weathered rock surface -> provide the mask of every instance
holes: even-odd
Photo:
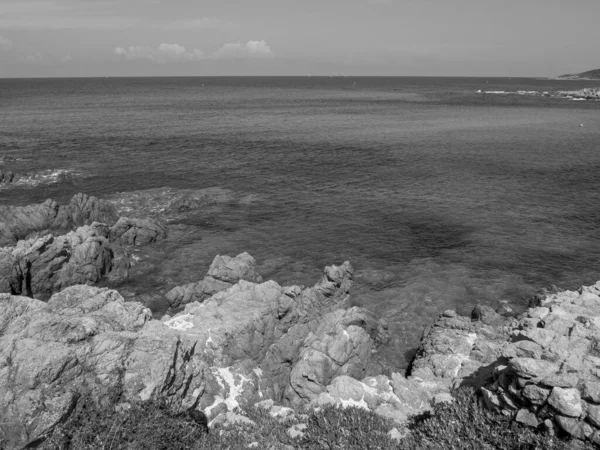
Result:
[[[228,256],[223,256],[217,255],[213,261],[204,279],[198,282],[176,287],[169,291],[166,296],[172,309],[196,301],[200,302],[209,297],[230,287],[234,284],[241,280],[259,283],[263,281],[258,269],[255,259],[245,252],[233,258]]]
[[[469,384],[481,388],[484,402],[489,408],[498,410],[522,423],[534,426],[548,422],[579,439],[592,439],[599,434],[598,413],[600,406],[600,282],[593,286],[583,287],[577,291],[565,291],[541,296],[522,318],[500,318],[480,308],[475,311],[471,321],[452,312],[445,312],[426,333],[412,368],[410,380],[416,378],[432,381],[441,378],[450,380],[453,386]]]
[[[158,222],[148,219],[132,219],[121,217],[110,229],[110,238],[111,242],[115,242],[126,245],[139,246],[146,245],[166,238],[167,234],[166,228]]]
[[[161,397],[173,401],[173,407],[186,409],[194,406],[203,390],[205,364],[194,354],[195,343],[186,339],[158,321],[151,321],[151,312],[138,303],[126,303],[116,291],[85,286],[73,286],[55,295],[46,303],[26,297],[4,296],[0,298],[0,415],[0,436],[7,441],[8,449],[19,448],[38,437],[67,416],[81,393],[90,393],[98,399],[109,389],[121,390],[127,399],[145,399]]]
[[[60,206],[52,200],[48,199],[44,203],[20,207],[6,206],[0,206],[0,246],[13,245],[19,240],[27,237],[31,234],[39,232],[46,234],[51,233],[57,235],[67,232],[84,225],[89,225],[94,222],[101,222],[111,227],[118,219],[117,210],[108,202],[100,200],[93,196],[88,196],[84,194],[75,194],[68,204]]]
[[[56,237],[49,235],[39,238],[19,241],[15,247],[0,248],[0,273],[2,277],[0,288],[2,292],[44,299],[49,298],[52,293],[60,291],[62,288],[76,284],[91,284],[99,281],[111,270],[112,254],[108,241],[108,230],[105,225],[94,222],[62,236]]]
[[[209,419],[228,417],[238,407],[249,406],[275,392],[280,399],[291,387],[290,374],[303,356],[322,353],[333,372],[319,375],[324,390],[332,375],[342,374],[362,376],[372,349],[387,336],[386,326],[360,307],[345,311],[352,278],[352,268],[347,264],[326,268],[323,278],[313,288],[283,287],[274,282],[255,283],[243,280],[201,303],[187,304],[185,312],[163,321],[152,320],[150,311],[137,302],[126,303],[116,291],[80,285],[66,288],[45,303],[31,298],[7,295],[0,296],[0,399],[0,437],[8,441],[8,449],[19,448],[42,435],[67,416],[81,394],[90,394],[98,400],[110,390],[122,393],[126,401],[163,398],[174,408],[180,410],[196,409],[204,411]],[[311,385],[294,382],[294,392],[312,392]],[[289,411],[278,405],[276,410],[285,415]],[[275,348],[283,339],[289,346]],[[272,373],[289,376],[271,378]],[[282,350],[293,351],[293,355],[283,354]]]

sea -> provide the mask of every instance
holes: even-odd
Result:
[[[554,92],[598,86],[600,82],[513,78],[373,77],[304,77],[83,78],[79,79],[0,79],[0,170],[31,174],[21,183],[0,186],[1,204],[24,205],[51,198],[64,203],[77,192],[113,199],[131,192],[152,189],[218,189],[228,200],[200,210],[171,226],[170,238],[139,255],[139,270],[118,288],[129,299],[143,299],[176,286],[201,280],[216,254],[233,256],[246,251],[255,257],[264,278],[286,285],[313,286],[326,266],[350,261],[355,270],[351,304],[371,309],[389,322],[393,340],[377,356],[398,370],[406,367],[425,327],[449,308],[468,315],[475,305],[504,306],[518,314],[539,289],[554,285],[568,290],[600,280],[600,102],[555,97]],[[160,294],[151,306],[158,316],[166,309]]]

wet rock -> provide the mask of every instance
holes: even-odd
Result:
[[[139,246],[146,245],[166,238],[167,234],[166,228],[156,221],[149,219],[132,219],[121,217],[110,229],[110,238],[111,242],[116,242],[124,245]]]
[[[44,203],[19,207],[11,206],[0,206],[0,246],[13,245],[20,239],[24,239],[30,234],[42,231],[46,231],[56,235],[68,232],[84,225],[89,225],[95,222],[100,222],[109,226],[115,223],[118,217],[116,210],[110,203],[100,200],[95,197],[82,194],[75,194],[68,204],[60,206],[52,200],[48,199]]]
[[[259,283],[263,281],[259,273],[255,259],[245,252],[233,258],[228,256],[216,256],[208,270],[207,275],[217,280],[233,284],[240,280],[244,280]]]

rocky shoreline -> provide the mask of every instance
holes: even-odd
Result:
[[[389,435],[402,436],[409,417],[429,411],[434,403],[452,401],[451,390],[461,386],[474,386],[486,406],[527,425],[600,445],[600,284],[571,291],[549,293],[538,297],[527,312],[515,318],[504,311],[478,305],[469,318],[447,310],[425,331],[419,348],[407,373],[391,373],[373,357],[390,339],[389,324],[365,308],[349,306],[354,273],[350,262],[326,267],[320,280],[311,287],[287,286],[264,280],[253,257],[245,252],[234,257],[217,255],[203,279],[168,290],[164,295],[173,311],[159,319],[140,301],[127,301],[117,290],[92,285],[125,279],[134,261],[132,249],[155,244],[168,236],[160,214],[167,207],[181,212],[207,205],[212,197],[187,193],[182,197],[169,197],[168,206],[145,202],[149,210],[129,218],[121,215],[138,201],[132,197],[119,209],[111,202],[79,194],[64,206],[51,201],[25,207],[1,207],[0,248],[0,426],[0,441],[13,450],[43,439],[57,424],[66,420],[82,394],[100,401],[117,391],[123,403],[162,399],[175,411],[196,411],[206,416],[210,426],[247,421],[244,410],[260,404],[276,415],[296,415],[327,404],[363,407],[395,421]]]

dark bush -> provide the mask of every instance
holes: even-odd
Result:
[[[97,405],[90,397],[84,396],[79,401],[77,406],[67,422],[57,426],[42,448],[49,450],[115,450],[119,449],[136,450],[147,450],[190,449],[205,433],[205,427],[199,424],[187,413],[173,414],[165,404],[158,402],[131,403],[129,408],[116,411],[115,404]]]

